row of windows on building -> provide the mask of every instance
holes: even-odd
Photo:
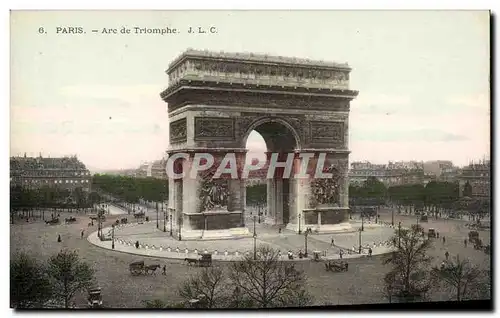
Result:
[[[38,171],[34,170],[36,171],[22,171],[19,173],[25,176],[36,176],[45,175],[52,176],[54,175],[54,171],[42,170]],[[73,173],[68,171],[68,172],[60,170],[57,170],[57,174],[62,174],[66,176],[89,176],[91,172],[75,172]]]
[[[89,180],[40,180],[32,179],[30,180],[24,180],[24,183],[49,183],[62,184],[64,183],[69,184],[67,183],[71,184],[76,183],[74,184],[81,183],[89,183]],[[12,177],[11,180],[12,182]]]

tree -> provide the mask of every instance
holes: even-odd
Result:
[[[265,184],[255,184],[257,185],[253,185],[246,188],[246,201],[247,205],[256,206],[257,206],[261,205],[265,203],[267,199],[267,185]]]
[[[76,252],[63,251],[51,257],[48,262],[48,273],[51,278],[53,287],[54,295],[56,298],[64,301],[65,308],[69,308],[70,303],[76,292],[83,291],[92,286],[94,279],[94,270],[86,263],[81,260]]]
[[[472,197],[472,188],[471,184],[467,181],[464,186],[463,191],[463,196],[470,197]]]
[[[253,261],[253,256],[245,256],[243,261],[236,262],[232,264],[230,276],[232,286],[238,288],[243,298],[247,299],[247,301],[257,307],[267,308],[271,307],[304,306],[310,304],[311,298],[304,289],[305,277],[303,272],[295,268],[293,263],[280,261],[278,251],[266,246],[261,246],[258,248],[257,259]]]
[[[16,308],[42,308],[45,303],[51,299],[52,293],[50,282],[43,264],[38,262],[37,260],[24,253],[15,254],[10,263],[10,291],[11,307]]]
[[[434,267],[432,270],[432,274],[439,280],[456,293],[456,300],[460,301],[470,297],[472,293],[479,289],[481,282],[481,278],[485,275],[478,267],[474,265],[467,259],[460,259],[458,255],[452,261],[442,268]]]
[[[186,301],[193,299],[197,299],[201,296],[203,299],[205,308],[220,308],[224,306],[227,300],[226,292],[228,285],[221,268],[215,267],[208,268],[204,268],[202,272],[197,275],[190,278],[181,285],[179,293]]]
[[[406,301],[410,301],[424,297],[426,292],[430,289],[430,281],[427,268],[432,260],[426,253],[431,246],[431,241],[425,238],[423,234],[423,228],[419,225],[414,225],[409,229],[395,230],[395,236],[392,237],[391,242],[395,250],[384,258],[384,264],[390,264],[393,266],[390,272],[386,276],[385,284],[392,283],[391,289],[394,295]]]

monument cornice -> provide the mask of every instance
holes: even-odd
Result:
[[[284,94],[294,96],[310,96],[342,98],[342,99],[351,100],[358,96],[359,92],[355,90],[336,88],[324,88],[311,86],[289,85],[263,84],[249,84],[241,82],[232,82],[193,80],[184,79],[170,86],[160,94],[161,98],[167,103],[171,97],[183,91],[208,91],[212,92],[216,91],[231,92],[243,92],[265,94]]]
[[[169,74],[176,68],[184,62],[191,59],[198,60],[207,60],[253,64],[266,65],[278,65],[294,67],[304,67],[322,69],[327,69],[349,71],[353,69],[346,63],[341,63],[307,59],[288,57],[264,54],[250,53],[217,52],[213,51],[188,49],[188,50],[182,53],[170,63],[166,72]]]

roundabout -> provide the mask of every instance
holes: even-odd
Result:
[[[243,237],[235,239],[195,240],[178,240],[177,233],[173,232],[171,237],[169,230],[164,233],[161,226],[157,229],[155,220],[150,222],[121,224],[114,227],[114,250],[112,244],[113,229],[109,227],[103,229],[104,240],[100,240],[96,232],[91,233],[87,238],[90,243],[102,248],[124,253],[167,259],[181,259],[197,257],[201,254],[212,254],[213,259],[219,261],[237,261],[253,252],[254,246],[265,245],[269,246],[280,251],[282,260],[288,260],[287,254],[290,250],[294,255],[294,261],[299,259],[295,256],[306,249],[311,256],[315,252],[320,252],[321,258],[329,260],[340,259],[342,250],[342,258],[356,258],[368,256],[370,248],[373,255],[385,254],[391,251],[389,240],[394,234],[394,230],[389,224],[377,224],[366,221],[363,225],[364,231],[359,231],[362,222],[351,222],[353,231],[334,234],[326,234],[312,233],[306,236],[289,230],[279,231],[276,227],[265,224],[255,224],[256,238],[250,237]],[[253,228],[249,226],[249,232],[253,232]],[[361,244],[361,254],[359,252]]]

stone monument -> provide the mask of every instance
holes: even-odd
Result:
[[[268,214],[265,219],[266,223],[282,225],[296,232],[309,226],[320,232],[348,230],[348,123],[350,102],[359,92],[349,89],[349,76],[351,69],[346,63],[336,63],[248,53],[233,53],[202,51],[189,49],[174,60],[168,67],[169,85],[160,95],[168,104],[170,139],[168,154],[189,153],[189,158],[178,159],[175,166],[178,171],[188,171],[193,162],[194,154],[201,152],[213,154],[217,163],[228,153],[235,153],[239,166],[245,161],[247,137],[255,129],[265,139],[268,152],[281,154],[279,160],[284,161],[288,153],[294,153],[293,164],[294,170],[303,163],[302,153],[314,153],[311,163],[318,158],[320,153],[326,153],[326,167],[335,172],[333,180],[317,180],[310,178],[280,178],[278,170],[267,182],[267,196]],[[176,231],[182,233],[183,239],[231,238],[250,235],[245,226],[245,179],[215,179],[208,173],[195,179],[187,177],[180,179],[169,178],[169,209],[172,213]]]

